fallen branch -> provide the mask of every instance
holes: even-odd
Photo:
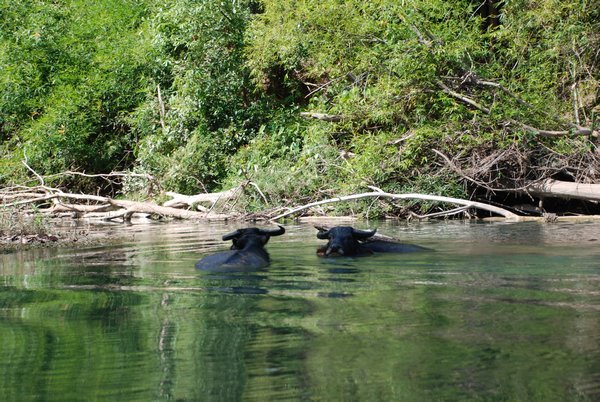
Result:
[[[98,204],[94,205],[84,204],[70,204],[59,202],[49,208],[47,212],[50,213],[55,214],[63,212],[72,212],[80,214],[101,213],[112,211],[116,208],[109,204]]]
[[[474,208],[494,213],[502,216],[508,219],[515,220],[519,220],[519,216],[505,209],[483,203],[455,198],[414,193],[408,194],[393,194],[381,191],[370,192],[333,198],[311,203],[301,206],[271,218],[270,220],[276,220],[302,211],[313,207],[325,204],[359,199],[373,197],[379,197],[395,199],[415,199],[442,202],[466,206],[469,208]]]
[[[94,202],[99,204],[93,205],[85,204],[81,205],[75,204],[64,204],[60,202],[48,208],[36,210],[40,213],[77,212],[81,218],[89,218],[114,219],[122,216],[124,220],[128,220],[135,213],[147,214],[180,219],[196,219],[200,220],[208,218],[207,213],[203,213],[194,211],[179,209],[166,206],[160,206],[150,202],[142,202],[122,200],[117,200],[107,197],[83,194],[66,193],[58,189],[41,186],[37,188],[43,189],[46,193],[29,193],[35,196],[19,201],[0,204],[0,208],[7,207],[5,208],[16,207],[31,204],[38,204],[45,201],[67,199],[88,202]],[[228,215],[211,214],[210,219],[226,219],[231,216]]]
[[[411,212],[411,216],[416,218],[420,220],[422,219],[426,219],[443,216],[450,216],[465,212],[470,208],[467,206],[462,206],[452,209],[452,210],[436,212],[437,213],[432,213],[424,215],[420,215]]]
[[[248,184],[252,185],[260,195],[264,203],[268,206],[268,201],[266,197],[257,184],[253,182],[248,182]]]
[[[21,161],[24,166],[31,172],[32,172],[40,182],[42,186],[45,185],[44,179],[33,169],[28,165],[27,157],[24,150],[24,160]]]
[[[190,196],[176,193],[174,192],[166,192],[165,194],[173,198],[173,199],[163,203],[163,206],[168,207],[182,207],[186,206],[188,207],[201,202],[206,202],[211,204],[210,210],[219,200],[225,201],[234,197],[240,189],[241,190],[247,183],[243,183],[242,185],[225,191],[214,193],[204,193]],[[198,209],[206,211],[208,209],[204,207],[196,205]]]
[[[470,73],[469,76],[474,81],[471,81],[473,84],[481,86],[486,86],[495,88],[499,89],[509,96],[516,100],[520,104],[530,108],[534,108],[534,106],[520,98],[505,87],[499,83],[488,81],[484,81],[477,78],[474,74]]]

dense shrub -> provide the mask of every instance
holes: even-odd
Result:
[[[18,160],[26,157],[33,168],[44,174],[60,172],[68,169],[93,172],[124,168],[132,163],[135,140],[124,116],[143,100],[154,70],[152,49],[143,34],[143,26],[149,10],[142,2],[107,0],[92,3],[81,1],[51,2],[30,0],[21,2],[2,2],[3,23],[0,36],[3,50],[0,54],[0,94],[0,136],[3,140],[1,151],[5,163],[0,168],[0,182],[10,181],[10,175],[17,181],[22,167]]]
[[[458,196],[470,196],[474,180],[467,181],[441,159],[437,151],[450,156],[475,178],[506,187],[564,171],[580,181],[598,180],[593,157],[597,145],[584,137],[541,138],[523,125],[551,130],[568,130],[574,125],[591,126],[598,103],[597,52],[600,34],[600,10],[589,1],[411,0],[343,1],[329,0],[285,1],[103,0],[95,2],[27,0],[0,4],[0,184],[23,181],[29,173],[19,161],[24,158],[42,175],[76,168],[90,173],[126,169],[154,174],[166,190],[193,193],[233,186],[250,179],[267,195],[267,203],[274,205],[358,191],[374,186],[391,191],[419,191]],[[338,117],[335,122],[300,118],[300,112],[314,112]],[[247,192],[247,208],[264,208],[264,197]],[[476,164],[489,157],[496,162],[487,171]],[[95,185],[74,179],[70,186]]]

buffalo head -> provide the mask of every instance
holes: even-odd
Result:
[[[232,245],[230,250],[206,256],[195,264],[196,268],[201,270],[225,272],[234,271],[243,271],[259,269],[268,266],[270,262],[270,257],[264,246],[268,241],[271,236],[278,236],[285,233],[285,229],[280,225],[278,229],[270,230],[255,228],[249,228],[239,229],[233,232],[227,234],[222,237],[223,241],[232,240]]]
[[[339,226],[326,230],[320,227],[316,238],[328,240],[328,244],[317,251],[317,254],[327,256],[351,256],[371,254],[371,251],[367,248],[363,247],[360,242],[372,237],[376,233],[376,229],[369,231],[359,230],[346,226]]]
[[[268,241],[271,236],[278,236],[285,233],[285,228],[279,225],[279,228],[270,230],[255,228],[248,228],[238,229],[235,231],[222,236],[222,241],[232,240],[231,250],[241,250],[253,246],[263,247]]]

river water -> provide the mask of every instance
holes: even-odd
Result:
[[[220,274],[196,271],[193,264],[203,256],[229,247],[219,237],[242,225],[173,223],[92,228],[122,238],[108,243],[0,253],[0,401],[49,400],[219,400],[416,401],[439,400],[516,400],[529,401],[600,400],[600,224],[480,223],[451,221],[428,223],[355,223],[358,228],[379,227],[379,232],[436,250],[426,253],[382,255],[359,258],[319,259],[314,252],[322,243],[311,224],[289,224],[285,235],[271,239],[267,247],[273,263],[261,271]]]

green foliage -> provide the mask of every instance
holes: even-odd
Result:
[[[2,13],[9,16],[2,25],[1,36],[3,50],[0,54],[0,92],[2,96],[0,103],[0,139],[4,140],[3,153],[12,152],[14,162],[26,155],[32,167],[42,173],[53,173],[68,169],[92,172],[99,172],[126,167],[131,163],[134,137],[122,116],[140,103],[154,69],[153,55],[143,34],[144,17],[148,10],[142,3],[122,0],[106,0],[92,3],[74,0],[60,3],[39,1],[2,2]],[[0,172],[0,181],[4,181],[17,165],[12,163]]]
[[[96,2],[27,0],[0,3],[0,184],[23,181],[29,173],[19,161],[26,156],[30,165],[43,175],[73,168],[98,173],[122,168],[154,174],[165,189],[189,193],[234,186],[249,178],[260,187],[272,205],[364,190],[370,185],[393,191],[419,190],[447,195],[466,195],[456,176],[447,171],[434,149],[447,155],[461,157],[513,148],[532,155],[531,161],[555,161],[549,148],[568,156],[593,153],[593,144],[576,139],[541,139],[523,129],[519,123],[550,130],[566,130],[575,122],[574,97],[577,91],[577,112],[581,125],[590,125],[598,99],[597,55],[600,12],[590,1],[524,0],[487,2],[498,9],[486,16],[481,1],[404,0],[350,1],[325,0],[283,1],[105,0]],[[340,122],[300,119],[301,110],[341,116]],[[263,197],[248,191],[247,208],[264,208]]]
[[[412,0],[400,2],[387,0],[373,2],[333,1],[283,2],[264,0],[264,12],[254,18],[248,32],[248,63],[256,83],[263,87],[272,85],[278,71],[284,70],[282,85],[289,87],[305,82],[313,90],[307,109],[345,117],[338,123],[309,122],[306,126],[301,154],[292,162],[273,164],[267,175],[284,175],[272,169],[287,169],[291,178],[297,168],[309,177],[316,171],[320,179],[314,186],[333,195],[364,190],[368,184],[399,191],[417,191],[458,196],[467,196],[455,177],[440,167],[440,159],[431,149],[451,155],[465,156],[476,152],[511,147],[516,141],[524,149],[537,147],[539,139],[517,127],[510,132],[505,129],[507,123],[515,120],[547,129],[558,129],[573,121],[570,85],[576,80],[585,100],[583,114],[589,115],[595,101],[591,89],[597,79],[583,71],[593,65],[593,51],[598,42],[598,11],[585,2],[496,2],[500,9],[500,25],[490,26],[478,13],[482,2],[462,1],[451,2]],[[329,156],[321,161],[322,170],[308,164],[312,133],[317,133]],[[442,90],[440,81],[464,97],[474,101],[491,111],[489,115]],[[501,84],[506,90],[474,84],[466,73],[485,81]],[[577,152],[577,141],[561,139],[565,153]],[[270,152],[259,154],[262,146],[251,148],[255,159],[274,157]]]
[[[12,236],[17,235],[21,236],[26,235],[43,235],[48,233],[49,231],[50,224],[46,216],[35,212],[31,215],[26,215],[22,213],[17,208],[7,207],[2,207],[0,210],[0,236]]]
[[[171,1],[158,10],[152,19],[153,47],[160,55],[159,64],[167,66],[168,72],[159,81],[165,113],[163,117],[158,112],[161,106],[155,96],[149,97],[132,116],[138,135],[142,140],[136,150],[137,162],[141,168],[163,178],[164,185],[173,190],[184,192],[198,192],[215,187],[228,170],[227,159],[251,140],[274,106],[268,98],[253,90],[250,80],[244,53],[246,25],[256,4],[252,1],[221,2]]]

